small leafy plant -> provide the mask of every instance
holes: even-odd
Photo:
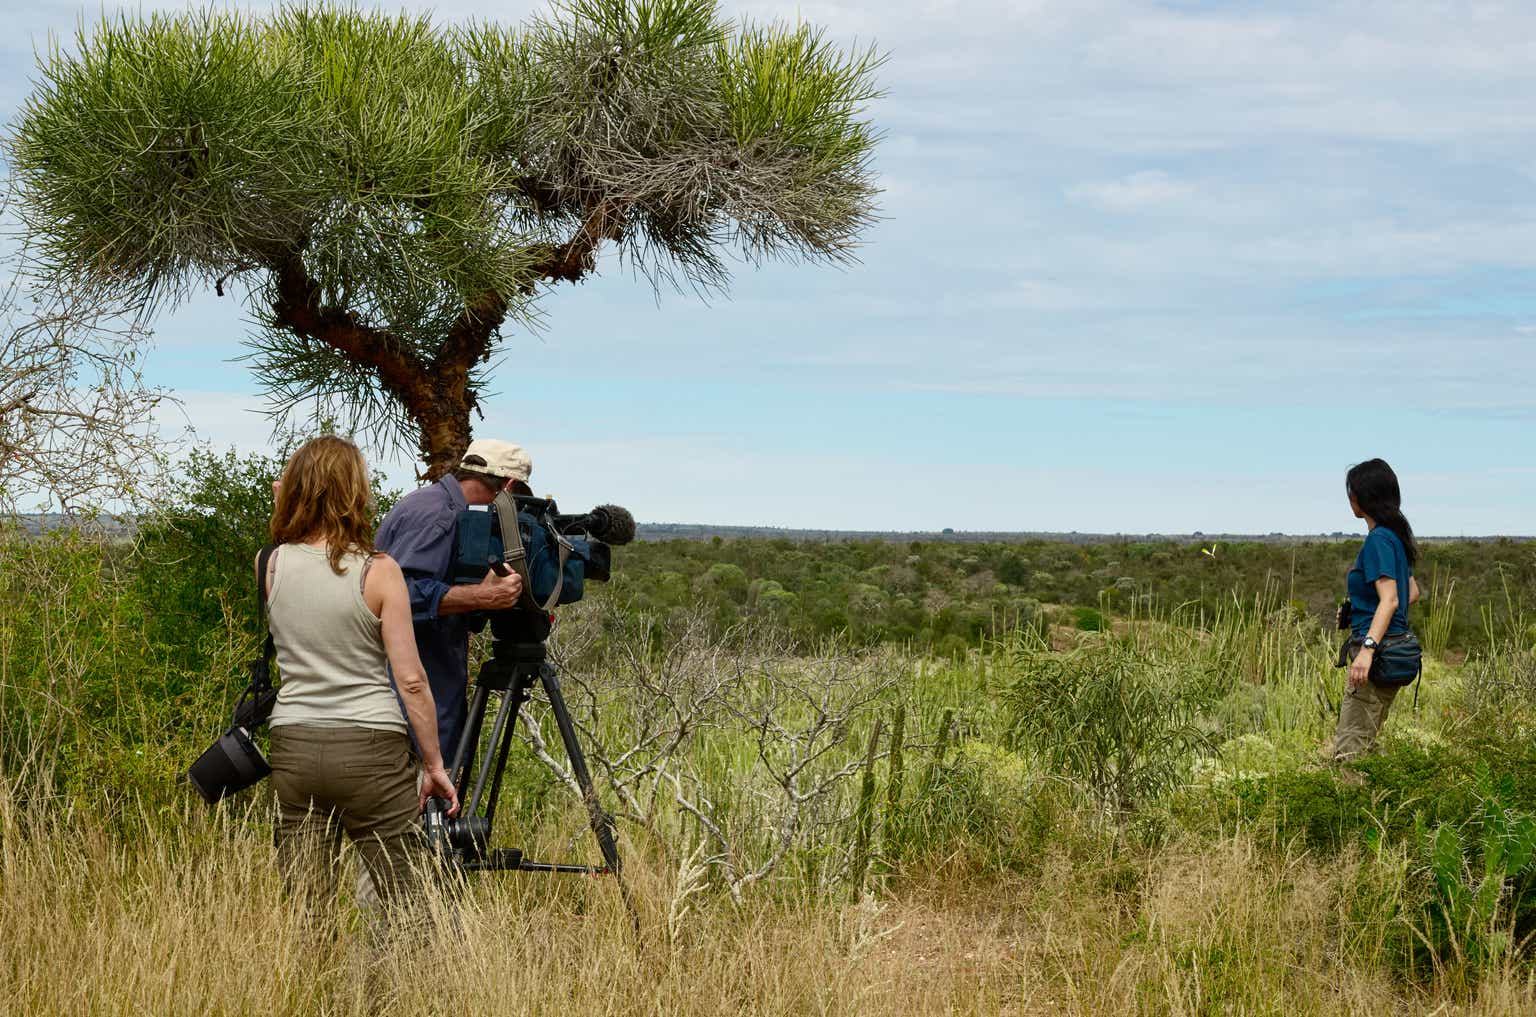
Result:
[[[1518,949],[1521,907],[1536,869],[1536,816],[1510,808],[1503,800],[1485,768],[1479,773],[1479,789],[1482,799],[1480,815],[1464,827],[1449,823],[1438,824],[1432,831],[1422,824],[1419,830],[1426,872],[1432,883],[1432,896],[1425,906],[1419,935],[1437,960],[1437,967],[1455,980],[1470,976],[1473,981],[1482,973],[1496,967]]]
[[[1020,639],[1014,647],[1000,697],[1007,713],[1007,737],[1011,747],[1032,749],[1052,771],[1082,785],[1109,812],[1124,817],[1169,795],[1178,785],[1196,754],[1212,747],[1203,717],[1220,699],[1226,684],[1217,673],[1169,663],[1139,651],[1127,641],[1109,638],[1068,653],[1051,653],[1038,641]]]

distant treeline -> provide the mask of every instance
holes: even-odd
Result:
[[[1134,544],[1138,543],[1185,544],[1195,542],[1290,544],[1360,539],[1358,534],[1339,531],[1328,534],[1209,534],[1196,531],[1186,534],[1124,534],[1042,531],[970,531],[947,529],[940,531],[862,531],[689,523],[641,523],[637,524],[637,540],[645,541],[736,539],[788,540],[797,543],[840,543],[870,541],[894,543],[931,542],[978,544],[1028,544],[1041,542],[1075,544]],[[16,520],[23,532],[34,535],[77,524],[79,517],[57,513],[22,513]],[[117,516],[90,516],[90,525],[111,535],[130,538],[137,532],[138,520],[131,515]],[[1536,536],[1522,536],[1476,538],[1419,536],[1419,541],[1431,543],[1504,540],[1536,544]]]
[[[1202,542],[1285,544],[1360,539],[1357,533],[1341,531],[1325,534],[1288,534],[1276,532],[1265,534],[1213,534],[1196,531],[1185,534],[1141,534],[1041,531],[969,531],[947,528],[941,531],[904,531],[848,530],[707,524],[703,523],[640,523],[637,528],[638,539],[647,541],[733,539],[781,539],[801,543],[838,543],[868,541],[907,543],[915,541],[984,544],[1022,544],[1043,542],[1078,544],[1188,543]],[[1518,542],[1536,542],[1536,536],[1517,536],[1480,538],[1427,536],[1419,535],[1420,541],[1435,542],[1506,539]]]
[[[613,592],[637,615],[706,608],[721,625],[764,615],[785,622],[806,641],[841,632],[860,642],[899,641],[942,653],[960,652],[1000,629],[1021,624],[1068,624],[1095,629],[1118,617],[1154,614],[1212,615],[1225,610],[1284,610],[1330,624],[1360,539],[1197,541],[1153,540],[1068,543],[1052,539],[959,543],[947,540],[847,540],[822,542],[719,537],[635,543],[617,553]],[[1426,598],[1412,613],[1416,628],[1437,619],[1447,648],[1464,652],[1494,636],[1535,638],[1536,542],[1498,539],[1425,541],[1418,576]]]
[[[694,534],[704,527],[676,527],[695,539],[643,539],[615,551],[613,582],[589,587],[589,601],[609,601],[626,625],[673,632],[676,613],[700,616],[722,633],[739,622],[769,619],[809,649],[831,636],[862,644],[897,643],[938,655],[962,655],[989,637],[1021,625],[1096,629],[1126,618],[1177,613],[1188,623],[1234,610],[1287,613],[1329,625],[1362,534],[1324,537],[1079,539],[1079,535],[997,535],[989,541],[948,533],[899,541],[889,534],[855,540],[834,532],[741,530],[746,536]],[[264,538],[271,507],[271,483],[283,464],[275,457],[198,454],[189,459],[180,486],[181,504],[122,530],[121,554],[142,599],[142,631],[191,670],[203,665],[185,634],[218,631],[227,611],[255,626],[249,563]],[[1427,598],[1411,615],[1415,628],[1435,633],[1433,645],[1461,653],[1511,638],[1536,643],[1536,541],[1493,539],[1425,540],[1418,575]],[[56,528],[60,519],[24,519],[22,533]],[[393,500],[378,477],[381,510]],[[641,530],[654,538],[663,526]]]

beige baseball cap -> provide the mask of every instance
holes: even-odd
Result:
[[[460,468],[497,477],[528,482],[532,469],[531,457],[522,447],[513,443],[492,439],[476,439],[469,445],[460,464]]]

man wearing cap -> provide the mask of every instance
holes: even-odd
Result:
[[[459,513],[470,505],[490,504],[503,488],[516,493],[532,493],[527,484],[532,469],[530,456],[519,445],[492,439],[472,441],[457,469],[433,484],[407,494],[388,512],[374,540],[378,550],[393,557],[403,571],[410,595],[417,646],[437,706],[438,732],[443,757],[450,765],[467,719],[467,701],[469,616],[474,612],[514,608],[522,592],[522,581],[516,573],[501,577],[492,570],[480,584],[455,586],[447,582],[453,551]]]

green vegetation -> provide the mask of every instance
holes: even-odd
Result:
[[[1159,542],[1060,543],[1041,540],[1022,543],[887,542],[797,543],[784,539],[709,540],[643,543],[626,549],[613,589],[635,616],[662,622],[674,611],[703,608],[718,626],[765,617],[788,628],[805,649],[832,635],[860,644],[893,643],[924,653],[963,658],[981,639],[1045,621],[1098,632],[1112,619],[1173,612],[1210,618],[1239,606],[1283,603],[1323,624],[1331,621],[1359,540],[1220,544],[1214,557],[1206,545]],[[1536,589],[1536,543],[1496,540],[1427,541],[1418,574],[1427,599],[1415,608],[1415,623],[1435,651],[1463,653],[1493,638],[1529,643],[1536,632],[1515,628]]]
[[[1481,624],[1446,640],[1419,689],[1398,697],[1380,753],[1343,772],[1318,759],[1338,710],[1332,639],[1301,580],[1278,589],[1267,566],[1225,567],[1232,589],[1171,604],[1154,585],[1175,586],[1210,561],[1193,549],[1140,547],[801,545],[725,541],[635,546],[620,552],[620,580],[564,612],[555,647],[642,901],[643,944],[635,943],[607,884],[512,877],[476,880],[459,920],[474,936],[442,932],[440,979],[466,986],[465,1013],[504,1011],[495,976],[513,956],[544,981],[524,1012],[548,1013],[573,1000],[635,1012],[1222,1013],[1528,1012],[1536,1002],[1536,660],[1529,637],[1530,549],[1520,545],[1434,546],[1430,566],[1457,563],[1456,598]],[[176,778],[223,723],[256,645],[248,585],[275,461],[204,456],[190,465],[180,505],[143,526],[133,546],[74,531],[0,538],[0,874],[6,896],[0,1010],[190,1012],[216,999],[233,1011],[362,1013],[370,990],[349,959],[367,937],[348,924],[323,948],[305,949],[270,860],[270,788],[207,811]],[[590,854],[579,811],[549,761],[519,750],[509,768],[497,837],[561,858]],[[990,554],[1012,555],[1014,579],[1050,570],[1058,591],[1166,554],[1130,592],[1073,605],[992,577]],[[1280,556],[1317,579],[1348,548],[1222,548],[1226,561]],[[417,985],[436,959],[389,974],[386,1013],[432,1012]],[[871,608],[901,594],[913,603],[912,636],[859,627]],[[31,961],[44,928],[85,996],[68,996]],[[947,629],[940,616],[979,611],[993,597],[1018,607],[971,629]],[[253,939],[218,940],[198,914],[246,914]],[[254,982],[283,987],[257,1003],[231,974],[258,957]],[[130,932],[151,950],[109,950],[99,937]],[[976,602],[945,601],[986,571]],[[535,705],[533,734],[554,745],[550,722]],[[168,983],[149,965],[167,956],[180,974]],[[626,970],[627,978],[593,984],[592,970]],[[1469,570],[1481,561],[1504,563],[1491,579]],[[797,969],[796,992],[771,972]],[[519,952],[550,940],[565,951]]]

